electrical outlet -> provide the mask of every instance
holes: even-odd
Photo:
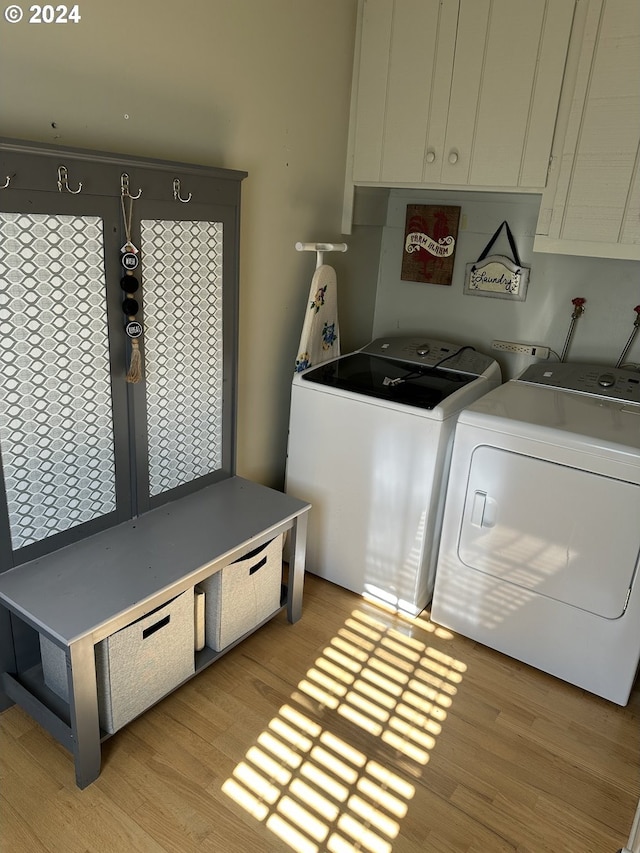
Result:
[[[492,349],[511,353],[532,356],[543,359],[547,359],[549,355],[549,348],[541,345],[533,345],[506,341],[494,340],[491,345]]]

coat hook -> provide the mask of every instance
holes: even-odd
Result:
[[[4,184],[0,186],[0,189],[5,189],[9,187],[11,179],[12,176],[9,175],[7,176]]]
[[[173,182],[173,189],[174,199],[179,201],[183,203],[187,203],[192,199],[192,195],[190,192],[187,198],[182,198],[180,195],[181,186],[180,181],[177,177]]]
[[[79,182],[77,190],[71,190],[68,184],[68,175],[67,168],[63,165],[58,166],[58,180],[57,185],[60,192],[64,190],[72,194],[77,194],[81,192],[82,188],[82,182]]]
[[[130,194],[129,180],[129,176],[125,171],[121,176],[121,194],[123,198],[127,197],[133,200],[140,198],[142,194],[142,190],[140,188],[135,196]]]

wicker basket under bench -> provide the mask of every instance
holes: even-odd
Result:
[[[101,740],[211,663],[287,606],[287,619],[293,623],[301,617],[308,503],[238,477],[233,477],[0,575],[0,602],[13,616],[16,671],[1,673],[4,706],[16,702],[74,754],[77,786],[84,788],[100,774]],[[175,678],[160,684],[154,680],[154,660],[167,642],[192,643],[193,621],[185,627],[185,613],[192,617],[195,588],[208,590],[208,644],[194,654],[192,668],[184,653],[175,654]],[[120,666],[118,694],[105,693],[105,669],[115,663],[121,638],[134,651],[130,689],[138,698],[132,701]],[[281,545],[284,532],[290,531],[290,561],[287,585],[280,597]],[[235,595],[253,594],[256,604],[248,609],[243,601],[241,620],[227,618]],[[219,632],[212,622],[222,615]],[[37,662],[27,651],[37,648]],[[150,652],[141,645],[148,636]],[[151,681],[140,689],[142,677]]]

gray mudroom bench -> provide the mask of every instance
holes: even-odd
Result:
[[[11,615],[14,637],[40,634],[63,650],[66,658],[69,703],[45,686],[41,661],[33,662],[33,655],[23,655],[29,665],[24,669],[18,649],[15,672],[2,672],[1,683],[4,696],[22,707],[74,755],[77,786],[84,788],[100,775],[102,742],[110,736],[99,727],[95,647],[101,641],[219,571],[258,546],[288,530],[290,559],[288,575],[281,602],[290,623],[301,617],[308,503],[239,477],[232,477],[37,559],[0,575],[0,603]],[[245,637],[241,637],[219,653],[206,646],[195,654],[195,676]],[[246,633],[252,632],[281,611],[277,610]],[[34,648],[34,642],[22,644]]]
[[[87,787],[101,772],[101,743],[283,610],[291,623],[301,617],[308,503],[236,475],[237,434],[240,198],[245,171],[0,138],[0,174],[8,176],[0,195],[0,300],[3,312],[0,340],[0,712],[17,703],[73,753],[78,787]],[[285,533],[288,537],[288,573],[282,559]]]

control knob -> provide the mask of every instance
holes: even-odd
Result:
[[[598,378],[598,385],[604,388],[609,388],[615,384],[615,376],[610,373],[603,373]]]
[[[423,357],[427,355],[430,351],[429,345],[425,343],[416,347],[416,352],[418,356]]]

